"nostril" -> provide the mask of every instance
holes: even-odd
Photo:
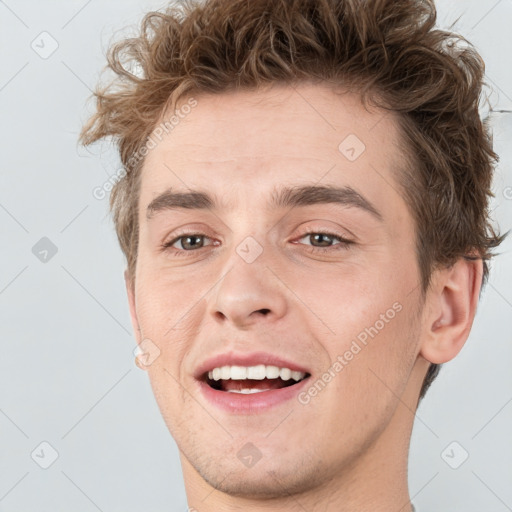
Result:
[[[261,309],[258,311],[265,315],[268,315],[266,314],[270,313],[270,309],[264,308],[265,309]]]

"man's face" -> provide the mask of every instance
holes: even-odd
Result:
[[[416,258],[414,224],[393,174],[401,163],[396,118],[365,110],[355,95],[338,95],[319,85],[303,84],[296,89],[280,85],[264,92],[243,92],[197,96],[197,104],[148,155],[142,172],[139,211],[140,230],[135,286],[130,296],[133,320],[150,358],[159,355],[147,368],[159,408],[181,452],[184,472],[199,474],[211,484],[230,493],[260,496],[307,488],[355,466],[369,450],[385,450],[384,439],[405,434],[397,429],[399,414],[412,420],[413,413],[401,404],[419,349],[420,276]],[[192,192],[209,195],[211,204],[199,196],[171,197]]]

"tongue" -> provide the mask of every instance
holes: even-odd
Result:
[[[229,379],[220,381],[222,390],[225,391],[247,389],[260,389],[264,390],[279,389],[286,386],[289,381],[284,381],[280,378],[272,379],[268,379],[266,378],[262,380],[247,379],[243,380],[235,380]]]

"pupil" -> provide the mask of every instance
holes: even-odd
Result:
[[[329,246],[331,241],[329,235],[318,233],[320,234],[314,234],[313,237],[314,238],[316,242],[320,242],[320,244]],[[322,240],[323,237],[325,237],[326,238]],[[328,243],[323,243],[323,242],[327,242]]]
[[[184,248],[188,248],[185,246],[189,245],[192,248],[203,245],[201,243],[201,237],[199,236],[192,236],[194,237],[187,236],[189,237],[185,237],[185,239],[184,244],[182,241],[182,245]],[[189,243],[190,240],[192,240],[196,242]]]

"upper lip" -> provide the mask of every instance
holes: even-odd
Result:
[[[293,371],[299,371],[305,373],[309,373],[305,367],[299,364],[276,355],[265,352],[252,352],[250,353],[231,352],[219,354],[209,358],[201,363],[197,368],[195,374],[195,379],[201,379],[207,373],[215,368],[225,366],[255,366],[261,364],[283,368],[288,368]]]

